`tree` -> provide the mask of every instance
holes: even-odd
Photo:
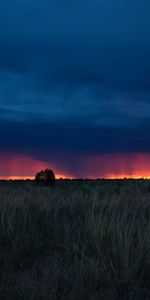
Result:
[[[50,169],[44,169],[46,170],[42,170],[35,175],[35,182],[38,184],[43,184],[47,186],[53,186],[55,182],[55,176],[54,172]]]

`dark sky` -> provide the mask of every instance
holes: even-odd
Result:
[[[52,167],[59,174],[77,177],[105,177],[112,174],[137,174],[144,175],[148,170],[144,169],[148,165],[150,149],[150,0],[24,0],[0,0],[0,156],[0,176],[31,176],[39,167],[46,166]]]

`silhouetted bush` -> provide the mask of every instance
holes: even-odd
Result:
[[[47,186],[53,186],[55,182],[55,176],[54,172],[50,169],[44,169],[46,170],[42,170],[35,175],[35,182],[40,185],[44,185],[43,184]]]

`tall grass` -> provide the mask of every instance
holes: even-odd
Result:
[[[21,299],[52,300],[59,299],[63,300],[88,299],[150,299],[150,182],[146,180],[119,180],[115,181],[101,180],[99,181],[58,181],[55,187],[36,187],[33,182],[0,182],[0,299]]]

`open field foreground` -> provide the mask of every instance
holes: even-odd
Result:
[[[85,299],[89,300],[108,299],[150,299],[150,180],[125,180],[69,181],[57,181],[54,187],[47,187],[37,186],[31,181],[18,181],[0,182],[0,299],[34,300],[78,300]]]

